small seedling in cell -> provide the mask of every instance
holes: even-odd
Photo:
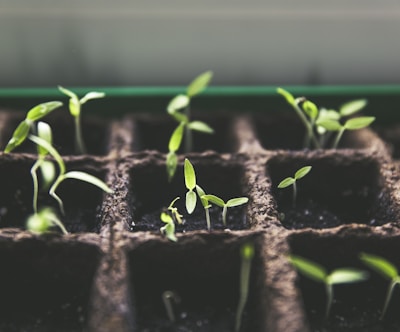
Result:
[[[227,224],[227,209],[232,207],[236,207],[247,203],[249,198],[245,197],[241,197],[229,199],[226,203],[220,198],[214,195],[203,195],[205,196],[201,196],[206,199],[210,202],[218,206],[223,208],[222,214],[222,218],[223,224],[225,227]]]
[[[380,317],[381,321],[385,315],[391,299],[396,285],[400,285],[400,276],[396,267],[392,263],[380,256],[363,253],[360,255],[360,259],[369,267],[378,273],[382,276],[390,281],[387,291],[385,300],[382,311]]]
[[[329,316],[332,304],[334,298],[333,287],[335,285],[341,284],[356,283],[364,281],[368,279],[369,274],[365,271],[353,268],[339,268],[334,270],[329,274],[326,269],[320,265],[303,257],[293,255],[289,257],[290,261],[297,270],[305,276],[317,282],[324,284],[327,298],[326,303],[325,318],[327,319]]]
[[[293,196],[292,203],[294,208],[296,206],[297,192],[297,181],[305,176],[311,171],[312,167],[313,166],[305,166],[296,171],[294,177],[288,177],[283,180],[278,184],[278,188],[282,189],[291,186],[293,186]]]
[[[235,328],[235,332],[239,332],[241,327],[243,314],[248,297],[250,280],[250,276],[252,260],[254,255],[254,245],[250,243],[245,243],[240,249],[241,262],[240,277],[239,300],[236,312]]]
[[[48,232],[53,227],[59,227],[63,234],[68,234],[68,233],[63,224],[59,219],[53,209],[46,207],[31,215],[27,220],[26,226],[28,230],[34,233],[39,234],[43,234]]]
[[[82,133],[81,117],[81,113],[82,105],[86,103],[86,102],[90,100],[97,99],[105,97],[105,93],[101,92],[89,92],[83,97],[79,99],[77,95],[73,92],[59,85],[58,89],[64,94],[70,97],[69,104],[69,110],[74,119],[75,125],[75,147],[77,152],[81,154],[86,153],[86,149]]]
[[[160,216],[161,221],[165,223],[165,226],[164,226],[160,228],[160,232],[166,236],[169,240],[173,242],[177,242],[177,238],[175,235],[175,224],[173,219],[170,214],[166,213],[167,212],[162,212]]]
[[[171,214],[174,221],[175,222],[179,224],[183,224],[183,215],[180,214],[177,207],[174,206],[175,202],[180,199],[180,197],[176,197],[170,204],[167,209]]]

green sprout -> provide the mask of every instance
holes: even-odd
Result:
[[[29,217],[27,221],[27,229],[32,232],[38,234],[42,234],[48,232],[50,228],[55,226],[60,228],[63,234],[68,234],[68,233],[64,226],[55,213],[52,208],[47,207],[42,209],[38,211],[40,212],[36,212]]]
[[[56,109],[62,106],[62,103],[58,101],[52,101],[37,105],[28,111],[26,117],[17,127],[13,133],[12,137],[9,141],[5,148],[4,152],[9,153],[24,142],[28,136],[30,132],[34,130],[34,125],[36,121],[41,119]]]
[[[247,203],[249,198],[245,197],[241,197],[229,199],[226,203],[220,198],[214,195],[203,195],[205,196],[200,196],[208,201],[218,206],[223,208],[222,215],[222,217],[223,225],[226,226],[227,222],[226,223],[227,217],[227,209],[232,207],[236,207]]]
[[[105,93],[101,92],[88,92],[85,96],[80,99],[78,97],[75,93],[59,85],[58,89],[64,94],[70,97],[69,104],[69,109],[70,113],[73,117],[75,122],[75,147],[77,152],[81,154],[86,153],[86,148],[84,142],[82,133],[81,118],[81,109],[83,104],[90,100],[97,99],[105,97]]]
[[[170,204],[167,209],[171,214],[174,221],[175,222],[176,222],[179,224],[183,224],[182,216],[179,212],[177,207],[174,207],[175,202],[180,199],[180,197],[176,197]]]
[[[197,193],[200,198],[200,200],[205,211],[207,228],[209,232],[211,229],[211,223],[209,210],[211,206],[209,203],[208,199],[206,198],[206,194],[204,190],[198,185],[196,185],[196,189]]]
[[[170,322],[174,323],[176,320],[173,307],[174,307],[174,304],[178,304],[181,301],[179,296],[173,291],[169,290],[162,292],[162,298],[164,306],[166,310],[167,315]]]
[[[177,238],[175,235],[175,224],[173,219],[168,213],[164,212],[162,212],[160,216],[161,221],[165,223],[165,226],[164,226],[160,228],[160,232],[166,236],[169,240],[173,242],[177,242]]]
[[[50,155],[54,158],[59,168],[59,172],[58,176],[55,181],[52,185],[49,190],[49,194],[58,202],[61,213],[65,216],[64,205],[62,200],[56,193],[57,189],[61,183],[68,179],[74,179],[85,182],[89,183],[96,186],[101,189],[107,193],[113,193],[113,191],[102,181],[96,177],[87,173],[79,171],[71,171],[67,172],[65,164],[63,160],[58,152],[50,143],[43,139],[37,136],[29,135],[28,138],[43,149],[47,150]]]
[[[339,284],[355,283],[364,281],[368,278],[369,274],[365,271],[353,268],[339,268],[334,270],[330,273],[327,272],[325,268],[318,264],[303,257],[293,255],[288,258],[295,268],[305,276],[317,282],[324,284],[327,297],[325,314],[325,318],[328,319],[334,296],[333,286]]]
[[[380,274],[384,277],[390,280],[390,283],[388,287],[386,296],[383,308],[380,317],[380,321],[384,318],[390,301],[394,291],[395,287],[400,284],[400,276],[396,267],[392,263],[380,256],[363,253],[360,254],[360,258],[366,265]]]
[[[183,137],[185,137],[185,144],[184,149],[186,153],[191,152],[193,148],[192,130],[210,134],[214,132],[212,128],[202,121],[191,121],[190,106],[191,99],[202,92],[209,84],[212,78],[213,74],[211,71],[207,71],[196,77],[188,86],[185,94],[180,94],[174,97],[169,103],[167,107],[167,111],[179,124],[172,134],[169,143],[169,151],[166,162],[167,168],[167,173],[170,181],[172,179],[176,171],[177,161],[176,151],[179,150]]]
[[[235,328],[235,332],[239,332],[241,327],[242,318],[245,306],[247,301],[249,289],[250,275],[251,269],[251,265],[254,254],[254,244],[247,243],[241,246],[240,252],[241,260],[240,281],[240,285],[239,300],[236,312]]]
[[[186,158],[185,157],[184,166],[184,173],[185,185],[188,190],[186,194],[186,209],[189,214],[193,213],[194,210],[196,206],[197,201],[197,197],[195,192],[193,191],[196,187],[196,176],[194,168],[190,161]]]
[[[294,177],[288,177],[283,180],[278,184],[278,188],[282,189],[288,187],[292,185],[293,187],[293,196],[292,203],[294,208],[296,206],[297,192],[297,181],[305,176],[311,171],[312,167],[313,166],[305,166],[296,171]]]
[[[33,210],[36,215],[37,211],[37,204],[39,187],[38,182],[37,170],[40,169],[44,183],[44,188],[49,187],[54,180],[56,175],[54,164],[50,161],[45,159],[48,154],[48,151],[40,146],[37,146],[38,154],[38,158],[30,170],[33,183]],[[43,122],[39,122],[37,126],[37,132],[39,137],[46,141],[50,144],[52,144],[52,132],[50,127],[47,123]]]

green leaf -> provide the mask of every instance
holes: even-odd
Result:
[[[84,97],[80,99],[80,104],[82,105],[86,103],[87,101],[95,99],[103,98],[105,97],[105,93],[103,92],[98,92],[92,91],[94,92],[88,92]]]
[[[64,174],[65,172],[65,164],[62,158],[56,149],[50,144],[46,141],[39,137],[33,135],[29,135],[28,138],[36,144],[42,147],[47,150],[50,154],[56,161],[60,169],[60,175]]]
[[[375,255],[374,255],[363,253],[360,254],[360,259],[368,266],[372,269],[381,274],[381,275],[390,279],[394,279],[398,277],[398,271],[396,267],[390,262],[382,257]]]
[[[178,239],[177,238],[175,235],[175,225],[172,221],[172,223],[168,223],[163,227],[160,228],[160,230],[163,234],[164,232],[166,236],[170,241],[177,242]]]
[[[335,110],[330,109],[330,110],[325,109],[321,109],[319,113],[318,120],[340,120],[341,117],[339,113]]]
[[[364,108],[367,104],[367,100],[365,99],[358,99],[360,100],[355,100],[348,102],[344,104],[340,107],[339,112],[342,117],[352,115],[358,112]]]
[[[312,102],[308,100],[306,100],[302,105],[303,109],[308,116],[312,119],[316,119],[318,116],[318,107]]]
[[[233,198],[228,200],[226,204],[229,207],[233,207],[242,205],[247,203],[249,199],[246,197],[241,197],[237,198]]]
[[[77,117],[80,115],[81,109],[81,105],[79,100],[74,98],[71,98],[69,101],[69,109],[72,116]]]
[[[199,197],[201,197],[206,195],[205,191],[198,185],[196,185],[196,190]]]
[[[79,100],[77,95],[73,92],[72,91],[61,86],[58,86],[58,89],[64,94],[70,97],[70,98],[77,99]]]
[[[166,163],[167,172],[169,181],[171,181],[175,174],[177,167],[178,162],[178,158],[175,152],[169,152],[167,156]]]
[[[345,129],[350,130],[355,130],[364,128],[370,125],[375,119],[375,117],[356,117],[358,118],[353,118],[346,121],[345,126],[344,124]]]
[[[38,234],[42,234],[48,231],[52,224],[43,214],[39,213],[35,213],[30,216],[27,220],[27,222],[26,226],[29,231]]]
[[[312,167],[313,166],[305,166],[296,171],[294,178],[297,180],[303,178],[305,176],[311,171]]]
[[[190,161],[186,158],[184,162],[184,172],[185,184],[187,189],[192,190],[196,187],[196,177],[194,168]]]
[[[242,245],[241,248],[240,253],[241,251],[241,257],[246,260],[250,260],[253,258],[255,250],[254,247],[254,245],[249,243],[246,243]]]
[[[36,106],[29,111],[28,112],[26,116],[26,119],[32,121],[36,121],[42,118],[54,110],[62,106],[62,102],[56,101],[50,101],[52,102],[48,102],[40,104]]]
[[[212,134],[214,133],[214,130],[207,124],[201,121],[193,121],[188,124],[188,127],[193,130],[205,133]]]
[[[329,131],[338,131],[342,129],[342,126],[339,121],[335,120],[327,119],[323,119],[319,120],[319,118],[316,122],[316,125],[320,126],[324,128]]]
[[[368,279],[369,274],[365,271],[360,270],[351,268],[341,268],[335,270],[327,277],[327,281],[329,284],[333,284],[352,283],[363,281],[367,279]]]
[[[285,188],[291,185],[293,185],[293,182],[294,184],[296,180],[295,179],[291,177],[288,177],[286,178],[279,183],[278,188]]]
[[[188,213],[191,214],[194,210],[196,206],[197,201],[197,197],[195,192],[191,190],[189,190],[186,194],[186,208]]]
[[[184,123],[185,125],[188,124],[189,120],[187,116],[186,115],[179,112],[176,112],[170,115],[176,120],[176,121],[180,123]]]
[[[172,218],[168,213],[162,212],[160,216],[161,221],[165,223],[169,223],[173,222],[173,219]]]
[[[67,173],[65,173],[63,177],[66,179],[74,179],[86,182],[98,187],[107,193],[113,193],[113,189],[112,191],[103,181],[92,175],[85,172],[77,171],[71,171]]]
[[[202,92],[209,84],[213,76],[213,72],[211,71],[206,71],[195,78],[189,85],[187,89],[187,94],[190,98]]]
[[[15,130],[12,137],[9,141],[4,151],[5,153],[9,153],[10,152],[23,143],[27,137],[28,136],[31,124],[31,121],[27,120],[23,120],[18,126]]]
[[[39,122],[37,125],[37,128],[38,136],[46,141],[50,144],[52,144],[52,133],[51,128],[47,123],[43,122]],[[40,146],[38,146],[38,154],[41,156],[46,156],[48,153],[48,151]]]
[[[49,187],[55,179],[56,177],[56,171],[55,166],[52,161],[47,160],[43,160],[41,164],[40,163],[40,168],[42,176],[44,183],[44,187]]]
[[[277,94],[278,93],[284,97],[289,104],[293,106],[296,105],[295,99],[293,95],[287,91],[282,88],[279,87],[277,90]]]
[[[167,107],[167,112],[172,115],[172,114],[181,109],[185,108],[189,105],[190,99],[188,96],[181,94],[176,96],[169,102],[169,103]]]
[[[289,257],[290,262],[294,265],[297,270],[306,276],[314,280],[314,281],[321,282],[325,283],[327,276],[328,276],[326,271],[323,267],[318,264],[314,262],[299,256],[295,256],[293,255]]]
[[[184,123],[180,123],[174,131],[172,135],[171,136],[169,143],[169,151],[172,152],[176,152],[180,147],[182,141],[184,130],[185,125]]]
[[[205,199],[218,206],[223,207],[224,207],[225,203],[222,199],[214,195],[208,194],[206,195],[204,195],[200,196],[200,197]]]

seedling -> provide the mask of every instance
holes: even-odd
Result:
[[[283,180],[278,184],[278,188],[282,189],[291,186],[293,186],[293,196],[292,203],[294,208],[296,206],[297,192],[297,181],[305,176],[311,171],[312,167],[313,166],[305,166],[296,171],[294,177],[288,177]]]
[[[207,196],[204,190],[198,185],[196,185],[196,190],[199,197],[201,201],[203,207],[205,211],[207,228],[209,232],[211,230],[211,226],[210,215],[209,210],[211,206],[209,203],[208,199],[205,197]]]
[[[299,256],[293,255],[289,257],[290,261],[297,270],[305,276],[317,282],[324,284],[327,297],[325,315],[326,320],[329,316],[334,296],[333,290],[333,286],[339,284],[355,283],[365,281],[369,276],[367,272],[362,270],[351,268],[340,268],[333,270],[329,275],[325,268],[315,262]]]
[[[174,97],[169,103],[167,107],[167,111],[179,124],[172,134],[169,143],[169,151],[166,162],[168,178],[171,180],[175,174],[177,163],[176,151],[179,150],[183,137],[185,137],[185,145],[184,147],[185,153],[191,152],[193,143],[192,134],[192,130],[210,134],[214,132],[212,128],[202,121],[191,121],[190,106],[191,99],[202,92],[207,87],[211,80],[213,75],[212,71],[207,71],[196,77],[188,86],[185,94],[180,94]],[[185,110],[182,113],[181,110]]]
[[[240,282],[239,296],[239,300],[236,312],[235,328],[235,332],[239,332],[241,327],[242,318],[245,306],[248,298],[249,286],[250,279],[251,265],[254,254],[254,244],[247,243],[241,246],[240,253],[241,259]]]
[[[5,153],[9,153],[24,142],[28,136],[31,130],[34,130],[34,126],[35,122],[41,119],[56,109],[62,106],[62,103],[58,101],[52,101],[37,105],[27,112],[26,118],[19,124],[15,130],[4,151]]]
[[[58,89],[64,94],[70,97],[69,104],[69,109],[70,113],[73,117],[75,122],[75,147],[77,152],[82,154],[86,153],[86,148],[84,142],[82,133],[81,118],[81,109],[83,104],[90,100],[97,99],[105,97],[105,93],[101,92],[90,92],[80,99],[78,97],[75,93],[59,85]]]
[[[384,277],[390,280],[390,283],[388,287],[386,296],[382,311],[380,317],[380,321],[384,318],[390,301],[394,291],[395,287],[400,284],[400,276],[396,267],[392,263],[380,256],[363,253],[360,255],[360,259],[369,267]]]
[[[180,303],[180,297],[173,291],[167,290],[162,293],[162,298],[164,306],[166,310],[167,315],[170,321],[170,322],[175,323],[176,319],[174,312],[174,304],[176,304]]]
[[[36,212],[29,217],[27,221],[27,229],[32,232],[38,234],[42,234],[48,232],[50,228],[55,226],[60,228],[63,234],[68,234],[68,233],[64,226],[55,213],[51,208],[47,207],[42,209],[38,212]]]
[[[47,150],[50,155],[54,158],[59,168],[59,172],[58,176],[55,181],[52,185],[49,190],[49,194],[58,202],[61,213],[65,216],[64,205],[62,199],[56,194],[56,190],[62,182],[68,179],[74,179],[85,182],[89,183],[96,186],[101,189],[107,193],[113,193],[113,191],[102,181],[96,177],[87,173],[79,171],[71,171],[67,172],[65,164],[63,160],[57,150],[50,144],[45,140],[37,136],[29,135],[28,138],[43,149]]]
[[[190,161],[186,158],[184,162],[184,173],[185,185],[188,190],[186,194],[186,209],[189,214],[193,213],[194,210],[196,206],[197,201],[197,197],[195,192],[193,191],[196,187],[196,176],[194,168]]]
[[[183,224],[182,216],[179,212],[177,207],[174,207],[175,202],[180,199],[180,197],[176,197],[170,204],[167,209],[171,213],[173,220],[179,224]]]
[[[161,221],[165,223],[165,226],[164,226],[160,228],[160,232],[166,236],[169,240],[173,242],[177,242],[177,238],[175,235],[175,224],[173,219],[168,213],[164,212],[162,212],[160,216]]]
[[[220,198],[214,195],[205,195],[201,197],[206,199],[210,202],[218,206],[223,208],[222,214],[222,218],[223,224],[225,227],[227,223],[226,221],[227,217],[227,209],[233,207],[239,206],[247,203],[249,198],[245,197],[233,198],[225,202]]]

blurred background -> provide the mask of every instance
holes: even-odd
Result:
[[[337,84],[367,84],[400,83],[400,0],[338,0],[329,2],[317,0],[228,0],[203,0],[199,1],[177,0],[109,0],[0,0],[0,48],[1,60],[0,87],[88,86],[130,86],[185,85],[200,72],[210,69],[215,73],[213,85]]]

